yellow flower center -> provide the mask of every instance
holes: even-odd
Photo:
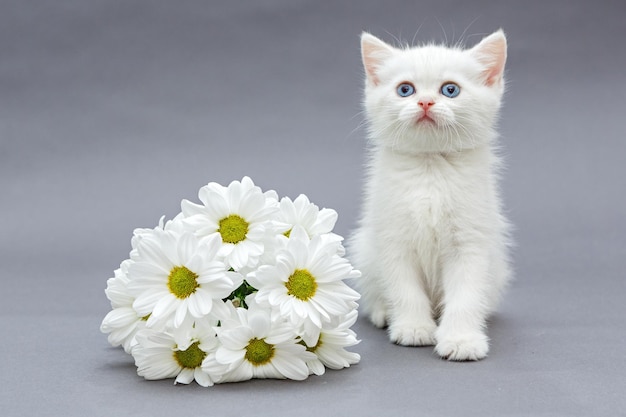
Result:
[[[311,275],[309,271],[305,269],[300,270],[296,270],[289,278],[285,285],[288,291],[288,294],[305,302],[315,295],[317,287],[316,279]]]
[[[207,355],[207,353],[203,351],[199,348],[199,341],[196,341],[185,350],[183,351],[180,350],[174,351],[174,357],[177,362],[181,367],[186,368],[194,369],[200,366]]]
[[[233,214],[219,221],[219,227],[218,231],[222,238],[223,242],[236,244],[246,239],[247,232],[248,234],[249,223],[240,216]]]
[[[258,366],[266,364],[270,362],[274,355],[274,346],[265,342],[265,339],[252,338],[246,347],[245,359],[249,361],[253,366]]]
[[[180,299],[185,299],[195,292],[199,285],[197,281],[198,275],[184,266],[175,266],[170,272],[168,279],[168,287],[171,293]]]

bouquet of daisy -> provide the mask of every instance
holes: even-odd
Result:
[[[333,209],[318,209],[304,194],[293,200],[286,197],[279,199],[275,191],[264,192],[246,176],[240,181],[234,181],[227,187],[212,182],[199,190],[200,205],[183,199],[181,213],[167,223],[162,219],[155,229],[136,229],[131,240],[132,251],[107,282],[106,294],[113,308],[102,321],[101,328],[113,346],[121,346],[133,356],[140,375],[149,380],[175,378],[175,383],[188,384],[194,380],[202,386],[260,378],[304,380],[311,374],[322,375],[326,368],[341,369],[359,362],[359,355],[345,349],[358,343],[355,332],[350,329],[357,319],[357,302],[359,295],[343,281],[360,275],[346,259],[341,236],[331,233],[338,215]]]

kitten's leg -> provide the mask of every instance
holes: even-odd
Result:
[[[383,288],[381,285],[381,276],[379,267],[377,260],[377,252],[372,243],[374,241],[366,229],[359,229],[352,237],[348,243],[349,254],[354,266],[362,273],[361,277],[354,280],[353,284],[361,295],[360,310],[367,315],[375,326],[382,328],[387,325],[388,307],[388,303],[384,295]]]
[[[488,305],[487,306],[488,316],[495,312],[500,302],[502,297],[510,282],[512,274],[507,248],[504,243],[500,245],[494,245],[490,258],[489,277],[489,290],[487,298]]]
[[[361,287],[361,294],[364,306],[365,313],[369,316],[370,320],[376,327],[383,328],[387,325],[388,317],[388,303],[383,294],[382,290],[378,284],[378,277],[366,277],[373,282],[368,284],[366,288]]]
[[[488,255],[471,254],[451,257],[444,263],[442,271],[443,297],[443,311],[436,334],[437,343],[435,350],[442,358],[461,361],[470,360],[478,360],[486,357],[489,349],[485,328],[490,303],[489,261]]]
[[[426,346],[435,344],[435,338],[436,324],[432,316],[431,303],[424,287],[424,280],[421,273],[407,260],[411,257],[395,256],[386,256],[381,263],[385,279],[385,285],[384,292],[389,302],[389,325],[388,332],[391,341],[400,345],[413,346]]]

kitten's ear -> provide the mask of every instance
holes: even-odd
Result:
[[[377,74],[381,64],[393,54],[394,48],[376,37],[364,31],[361,36],[361,49],[362,59],[366,74],[367,80],[371,84],[376,85],[380,82]]]
[[[483,74],[485,83],[490,86],[495,85],[500,85],[502,82],[507,54],[507,41],[504,33],[501,29],[484,38],[477,45],[470,49],[470,53],[485,67]]]

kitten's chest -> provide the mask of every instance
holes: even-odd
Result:
[[[406,172],[403,179],[394,183],[395,196],[387,202],[393,206],[397,215],[406,217],[406,227],[415,227],[436,229],[446,224],[452,214],[454,203],[453,194],[450,189],[450,184],[443,178],[439,172],[434,172],[430,169],[415,169]]]
[[[450,234],[455,222],[462,214],[462,209],[465,205],[463,188],[467,180],[462,172],[452,166],[441,156],[434,155],[410,160],[395,158],[382,161],[379,174],[378,194],[381,198],[379,202],[379,214],[397,229],[402,229],[411,240],[428,238],[437,239]]]

